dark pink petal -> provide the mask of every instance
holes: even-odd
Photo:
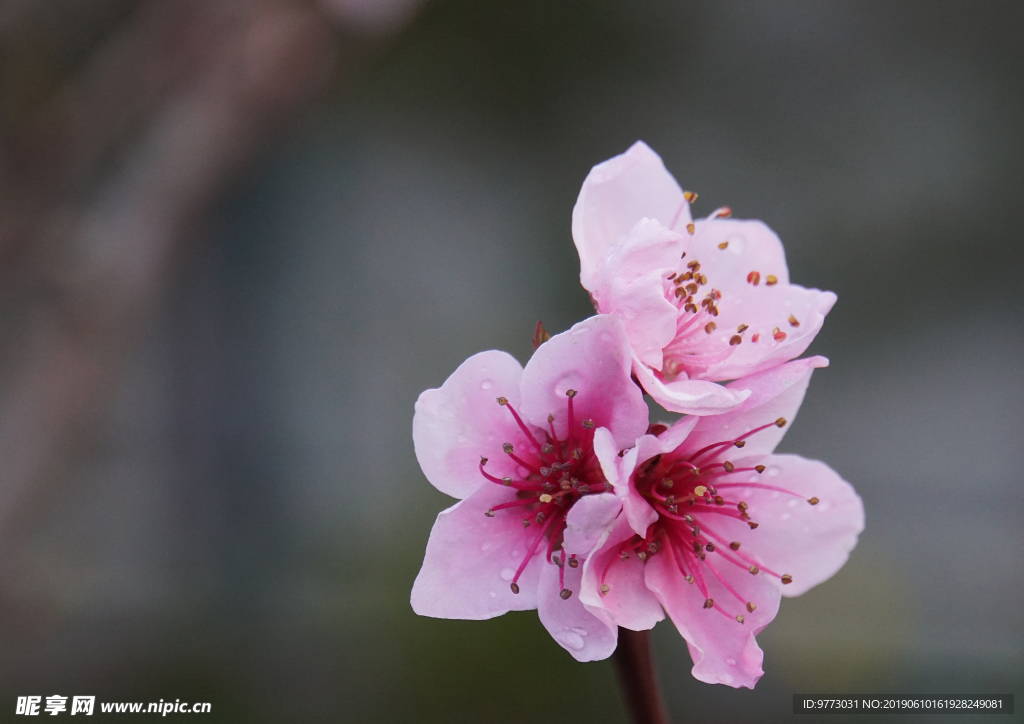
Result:
[[[497,477],[516,476],[515,466],[502,451],[502,443],[510,442],[517,446],[529,444],[507,409],[496,402],[497,397],[504,396],[516,407],[520,402],[520,383],[523,371],[518,362],[506,352],[486,351],[469,357],[439,388],[424,391],[417,400],[413,425],[413,439],[417,459],[428,480],[440,491],[458,498],[464,498],[486,482],[479,470],[480,456],[488,457],[487,471]]]
[[[623,319],[635,354],[646,364],[658,369],[662,367],[662,349],[675,338],[678,309],[666,297],[667,278],[678,271],[684,240],[679,234],[669,231],[657,220],[641,219],[624,239],[608,248],[604,263],[598,271],[596,286],[590,291],[600,313],[619,315]]]
[[[412,589],[411,603],[416,614],[442,618],[483,620],[500,615],[512,610],[529,610],[537,607],[537,589],[541,567],[546,564],[543,546],[533,557],[518,580],[519,594],[512,593],[510,583],[537,531],[534,526],[524,529],[520,517],[509,511],[498,510],[494,517],[485,516],[486,511],[500,503],[515,500],[515,490],[497,485],[487,485],[438,515],[428,541],[423,564]]]
[[[861,500],[852,487],[824,463],[792,455],[770,455],[740,458],[735,461],[737,467],[767,466],[763,474],[750,473],[727,476],[732,483],[747,482],[778,487],[797,494],[791,495],[777,491],[733,485],[719,488],[719,492],[731,499],[742,500],[749,505],[747,512],[759,527],[753,531],[741,521],[723,517],[722,522],[714,521],[714,528],[722,537],[742,543],[742,551],[767,569],[792,576],[792,582],[784,585],[772,577],[784,596],[791,597],[799,595],[834,575],[845,563],[864,526],[864,510]],[[811,506],[810,498],[819,501]]]
[[[607,659],[615,649],[617,641],[617,626],[604,611],[590,612],[581,601],[579,597],[584,567],[564,567],[560,582],[559,567],[552,565],[543,565],[538,593],[538,614],[542,623],[555,640],[577,660],[583,662]],[[560,594],[564,589],[571,592],[568,598],[563,599]]]
[[[739,600],[705,566],[701,566],[708,593],[707,598],[697,584],[687,582],[672,557],[674,553],[665,548],[646,562],[645,577],[646,585],[657,597],[688,645],[694,665],[692,672],[696,679],[709,683],[720,683],[735,687],[753,688],[762,673],[763,654],[754,638],[777,614],[780,599],[779,590],[763,575],[754,576],[712,554],[707,558],[722,577],[744,600]],[[729,616],[713,608],[704,608],[708,597],[727,611]],[[756,607],[752,613],[745,606],[746,602],[754,603]],[[744,623],[736,621],[734,615],[743,615]]]
[[[649,528],[658,518],[658,514],[636,489],[631,480],[634,471],[656,455],[674,451],[682,442],[699,420],[693,416],[686,416],[676,422],[660,436],[645,435],[637,440],[637,444],[618,459],[619,467],[614,483],[616,492],[622,500],[623,512],[633,531],[641,537],[646,536]]]
[[[553,337],[536,351],[524,370],[521,384],[523,412],[528,420],[539,426],[546,426],[549,414],[554,416],[554,427],[560,439],[565,439],[567,431],[567,390],[577,391],[573,401],[576,426],[583,420],[592,420],[596,426],[608,428],[616,444],[623,449],[632,445],[637,437],[645,433],[648,423],[648,410],[641,391],[632,381],[630,376],[631,360],[629,343],[622,320],[612,315],[597,315],[577,324],[569,330]]]
[[[636,555],[632,555],[626,560],[621,560],[620,549],[622,544],[635,534],[623,515],[617,520],[608,537],[596,551],[588,558],[583,567],[583,579],[581,585],[580,599],[589,610],[597,615],[607,614],[618,625],[631,630],[648,630],[665,617],[661,606],[644,581],[644,564]],[[607,592],[602,595],[601,584],[609,586]]]
[[[793,361],[731,383],[726,389],[747,389],[751,394],[735,410],[719,415],[702,417],[680,449],[680,453],[686,456],[708,445],[737,438],[756,428],[771,425],[767,428],[746,438],[743,456],[771,453],[782,438],[799,409],[814,369],[827,366],[828,360],[822,356]],[[782,428],[770,424],[780,419],[786,420]]]
[[[659,156],[639,140],[624,153],[595,166],[584,181],[572,216],[572,234],[581,259],[581,282],[590,292],[595,288],[597,271],[603,263],[606,250],[629,233],[636,223],[643,218],[658,219],[664,226],[675,230],[684,229],[691,220],[689,207],[678,184],[665,168]]]

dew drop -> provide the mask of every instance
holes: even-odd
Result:
[[[785,513],[780,516],[781,521],[782,520],[788,520],[792,517],[790,513]]]
[[[486,390],[490,390],[493,386],[493,382],[490,380],[483,380],[480,385],[481,389]]]
[[[796,500],[797,499],[792,499],[786,504],[790,508],[794,508],[800,505],[800,501]]]
[[[574,651],[579,651],[583,649],[585,645],[583,638],[579,635],[572,631],[564,631],[560,638],[561,641],[565,646]]]
[[[512,558],[521,559],[524,553],[521,549],[513,549],[510,554]]]
[[[735,659],[731,658],[727,658],[729,659],[726,659],[726,663],[731,666],[736,666],[737,663]]]
[[[582,637],[586,637],[588,634],[587,630],[581,627],[576,627],[571,630],[577,634]]]
[[[768,468],[767,473],[770,477],[778,477],[781,471],[777,466],[772,466]]]
[[[721,674],[718,678],[721,683],[728,685],[732,683],[734,679],[731,675],[727,674]]]
[[[500,578],[504,581],[509,582],[514,578],[515,572],[510,568],[506,567],[501,570],[500,574]]]
[[[489,592],[489,597],[492,598],[496,598],[497,595],[496,592],[492,591]]]

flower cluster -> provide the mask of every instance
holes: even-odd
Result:
[[[667,614],[688,644],[698,680],[752,688],[764,671],[756,636],[775,616],[782,596],[796,596],[832,576],[845,562],[863,527],[863,507],[853,488],[823,463],[773,452],[800,406],[814,369],[828,365],[823,357],[796,359],[814,339],[836,295],[791,284],[779,238],[761,222],[734,220],[726,207],[695,221],[689,213],[695,195],[682,190],[651,149],[640,141],[623,154],[594,167],[584,183],[572,217],[572,232],[581,260],[580,279],[598,313],[540,344],[525,368],[505,352],[485,351],[465,361],[440,388],[425,391],[418,400],[412,429],[416,455],[426,477],[439,490],[460,500],[437,517],[410,600],[417,614],[444,618],[487,619],[509,611],[534,609],[553,638],[579,661],[604,660],[615,650],[618,628],[649,630]],[[668,410],[683,414],[674,424],[650,424],[644,393]]]

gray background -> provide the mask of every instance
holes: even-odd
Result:
[[[792,693],[932,695],[1022,693],[1021,567],[1024,404],[1022,300],[1024,7],[1018,3],[586,2],[435,0],[392,37],[358,76],[329,88],[221,198],[145,323],[89,445],[78,448],[60,477],[61,488],[18,541],[19,564],[4,583],[0,631],[0,703],[20,694],[89,693],[110,700],[175,699],[213,701],[212,721],[614,722],[624,719],[609,662],[578,665],[548,637],[531,611],[480,623],[416,618],[407,599],[434,516],[452,501],[432,489],[417,468],[410,437],[413,401],[476,350],[504,348],[526,362],[536,320],[559,332],[590,313],[569,231],[571,208],[588,168],[642,138],[658,151],[684,187],[699,192],[695,215],[729,204],[738,218],[763,218],[785,241],[793,281],[835,291],[840,299],[810,351],[831,357],[832,367],[818,372],[783,450],[825,460],[857,487],[866,505],[867,527],[847,566],[831,581],[784,606],[760,638],[767,673],[752,693],[693,681],[685,644],[667,621],[653,635],[665,695],[678,722],[789,721]]]

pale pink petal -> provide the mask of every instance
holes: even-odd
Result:
[[[562,581],[559,576],[560,570],[556,565],[550,564],[542,568],[538,593],[538,614],[542,623],[555,640],[577,660],[583,662],[607,659],[616,648],[618,627],[604,611],[590,612],[579,599],[579,593],[583,571],[582,567],[573,568],[567,565],[561,570]],[[563,590],[572,591],[567,599],[562,599],[559,593]]]
[[[658,369],[662,367],[662,349],[671,342],[675,335],[678,310],[666,297],[667,277],[678,270],[684,240],[679,234],[669,231],[658,221],[644,218],[639,221],[626,237],[608,248],[604,263],[598,272],[596,285],[591,292],[599,312],[615,314],[623,318],[634,353],[646,364]]]
[[[695,221],[695,233],[689,246],[688,258],[698,262],[708,285],[722,294],[717,306],[720,314],[714,319],[718,330],[707,340],[717,342],[719,350],[732,347],[730,355],[721,362],[711,364],[699,374],[701,380],[724,381],[755,373],[799,356],[804,352],[820,330],[825,317],[836,301],[835,294],[789,284],[788,273],[782,243],[762,221],[711,218]],[[738,332],[743,341],[734,347],[729,343]]]
[[[630,524],[637,533],[644,535],[647,528],[657,517],[656,513],[628,482],[636,465],[639,442],[650,436],[639,437],[638,445],[627,449],[622,456],[607,430],[600,428],[595,431],[594,442],[594,452],[602,467],[606,480],[611,483]]]
[[[680,452],[685,456],[714,443],[737,438],[759,427],[771,426],[746,438],[742,454],[746,456],[771,453],[782,438],[799,409],[814,369],[827,366],[828,360],[822,356],[793,361],[731,383],[728,388],[744,388],[751,393],[736,410],[719,415],[702,417],[680,448]],[[781,418],[787,423],[781,428],[770,424]]]
[[[644,564],[636,555],[632,555],[626,560],[621,560],[620,547],[623,542],[633,537],[634,533],[624,516],[620,516],[605,541],[584,563],[580,599],[595,616],[605,611],[617,625],[633,630],[648,630],[665,617],[659,603],[644,582]],[[608,585],[607,593],[602,594],[601,585]]]
[[[710,554],[708,560],[718,573],[744,600],[739,599],[729,591],[705,564],[700,565],[708,596],[704,595],[697,583],[688,583],[679,569],[670,546],[650,557],[646,563],[645,582],[654,593],[687,643],[694,663],[692,674],[700,681],[752,688],[763,673],[762,667],[763,655],[754,638],[777,614],[780,598],[778,589],[762,575],[755,576]],[[728,616],[716,609],[703,607],[708,597],[725,610]],[[757,607],[752,613],[744,606],[749,601]],[[744,616],[743,624],[734,619],[736,615]]]
[[[519,404],[522,367],[510,354],[498,351],[486,351],[469,357],[439,388],[423,391],[416,403],[413,424],[413,438],[416,457],[426,477],[439,491],[462,499],[487,482],[478,469],[481,456],[489,457],[488,471],[498,477],[515,474],[515,466],[502,451],[503,442],[526,445],[525,437],[506,408],[496,402],[497,396],[505,396],[514,406]]]
[[[422,567],[414,583],[411,599],[412,607],[417,614],[441,618],[481,620],[491,618],[513,610],[529,610],[537,607],[537,589],[541,566],[546,565],[543,542],[518,580],[520,594],[511,593],[510,583],[537,531],[535,527],[523,528],[521,517],[508,510],[498,510],[493,518],[484,514],[493,506],[516,499],[515,490],[488,483],[467,498],[439,514],[430,534]]]
[[[591,419],[598,426],[608,428],[617,445],[623,449],[632,445],[637,437],[645,433],[648,423],[648,410],[641,391],[632,381],[630,374],[631,360],[629,343],[622,320],[613,315],[597,315],[577,324],[569,330],[553,337],[538,348],[524,370],[521,385],[524,416],[539,426],[547,426],[548,415],[553,415],[556,433],[564,440],[567,430],[568,389],[577,392],[572,401],[576,421]]]
[[[658,377],[653,370],[635,357],[632,369],[646,392],[660,405],[670,411],[693,415],[717,415],[736,408],[747,396],[747,392],[741,389],[703,380],[688,379],[683,376],[670,382],[665,382]]]
[[[670,229],[684,229],[691,220],[689,204],[685,202],[682,190],[665,168],[659,156],[641,141],[639,141],[624,153],[595,166],[585,180],[573,211],[571,231],[581,259],[581,282],[590,292],[595,288],[596,276],[608,247],[626,236],[641,218],[657,219]]]
[[[723,219],[710,217],[694,221],[695,233],[689,237],[686,260],[700,262],[700,271],[709,279],[709,285],[726,293],[747,287],[763,289],[767,287],[767,279],[770,275],[775,277],[777,286],[784,286],[789,283],[788,272],[783,245],[776,234],[760,220]],[[751,272],[759,273],[760,278],[758,287],[754,287],[746,279]]]
[[[749,287],[733,293],[724,293],[718,305],[720,314],[716,321],[719,327],[710,339],[718,338],[724,348],[742,325],[748,327],[741,336],[742,342],[731,347],[732,353],[722,362],[711,364],[701,375],[702,379],[724,381],[765,370],[797,357],[805,351],[820,330],[828,313],[836,301],[836,294],[792,285],[779,285],[757,289]]]
[[[749,505],[747,512],[759,526],[753,531],[743,522],[728,518],[714,522],[715,531],[722,537],[742,543],[741,551],[769,571],[793,576],[790,584],[782,585],[774,576],[769,579],[779,585],[784,596],[797,596],[829,578],[844,565],[864,526],[864,510],[861,500],[852,487],[826,464],[793,455],[768,455],[735,460],[737,467],[766,466],[766,472],[729,476],[730,484],[719,487],[719,492],[733,499],[741,499]],[[747,483],[775,486],[796,494],[743,486]],[[815,497],[819,502],[813,506],[807,501]]]
[[[575,554],[581,559],[586,557],[595,548],[602,537],[609,529],[623,507],[618,497],[612,493],[583,496],[573,505],[566,516],[566,525],[563,536],[563,547],[568,554]]]

